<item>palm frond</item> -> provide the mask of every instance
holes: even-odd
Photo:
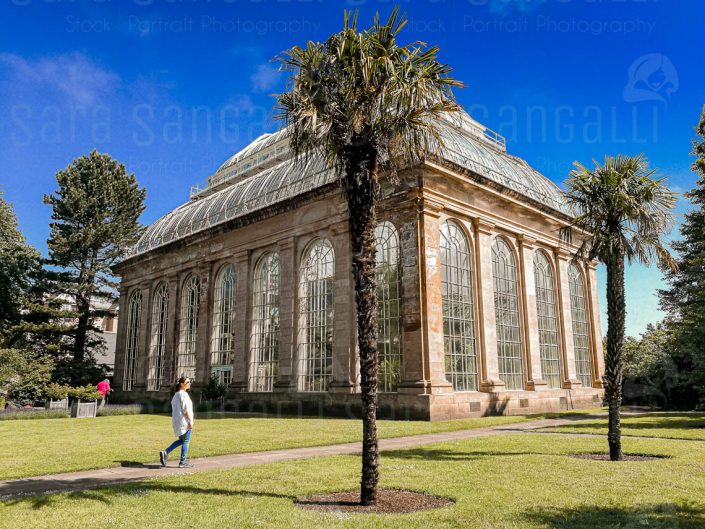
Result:
[[[400,45],[397,39],[409,19],[396,7],[384,22],[377,13],[370,29],[358,31],[358,13],[345,12],[343,29],[323,42],[308,42],[305,47],[295,46],[279,55],[280,69],[289,72],[291,76],[287,92],[277,95],[277,118],[282,119],[290,131],[290,145],[298,160],[304,163],[313,155],[321,155],[342,176],[344,168],[343,152],[356,142],[373,145],[382,163],[394,173],[399,167],[417,162],[431,150],[442,146],[442,140],[435,123],[439,116],[459,110],[452,90],[463,84],[449,76],[452,68],[438,61],[439,49],[418,41]]]
[[[617,251],[630,262],[636,261],[650,264],[655,262],[666,267],[674,267],[674,260],[661,241],[661,237],[674,226],[673,210],[677,196],[666,186],[666,179],[657,177],[658,170],[651,168],[643,153],[636,156],[606,156],[603,163],[593,160],[594,169],[589,169],[576,161],[566,183],[567,188],[566,195],[568,202],[576,213],[573,223],[561,231],[561,238],[572,243],[575,228],[591,235],[580,246],[583,252],[604,262]]]

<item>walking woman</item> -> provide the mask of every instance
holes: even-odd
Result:
[[[178,382],[178,390],[173,397],[171,402],[172,408],[172,423],[174,434],[179,438],[164,450],[160,452],[160,461],[162,466],[166,466],[168,454],[181,445],[181,455],[179,464],[179,468],[190,468],[194,466],[186,460],[194,420],[193,405],[190,397],[187,392],[189,391],[191,384],[189,377],[181,377]]]

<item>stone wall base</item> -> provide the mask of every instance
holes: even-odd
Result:
[[[379,417],[384,419],[437,421],[498,415],[521,415],[565,411],[602,406],[603,390],[594,388],[578,388],[574,389],[549,389],[536,391],[466,392],[426,395],[379,394]],[[359,394],[342,393],[242,393],[229,392],[225,400],[225,410],[243,413],[264,414],[276,416],[360,417],[361,405]],[[130,392],[116,391],[110,402],[128,403],[133,402],[146,403],[150,411],[160,412],[169,410],[170,393],[165,391],[159,392],[148,392],[137,388]],[[195,403],[200,402],[197,390],[192,397]]]
[[[577,388],[575,389],[550,389],[535,391],[505,391],[485,393],[479,392],[470,392],[454,393],[430,396],[429,409],[430,420],[435,421],[497,415],[522,415],[554,412],[601,407],[603,402],[604,390],[594,388]]]

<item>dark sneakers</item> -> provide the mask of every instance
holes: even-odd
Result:
[[[189,462],[180,462],[179,464],[179,468],[193,468],[193,464],[192,464]]]
[[[166,451],[160,451],[160,452],[159,456],[161,465],[165,467],[166,465],[167,459],[167,455],[168,455]]]

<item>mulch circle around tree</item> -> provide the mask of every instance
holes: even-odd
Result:
[[[446,507],[454,504],[454,500],[411,491],[386,489],[379,489],[378,494],[378,500],[375,505],[367,506],[361,505],[359,491],[322,494],[309,497],[297,501],[296,505],[304,509],[326,512],[360,514],[402,514]]]
[[[659,455],[637,454],[623,454],[623,458],[622,461],[647,461],[654,460],[669,459],[671,456]],[[610,461],[610,457],[608,453],[579,453],[572,456],[579,459],[595,460],[598,461]]]

